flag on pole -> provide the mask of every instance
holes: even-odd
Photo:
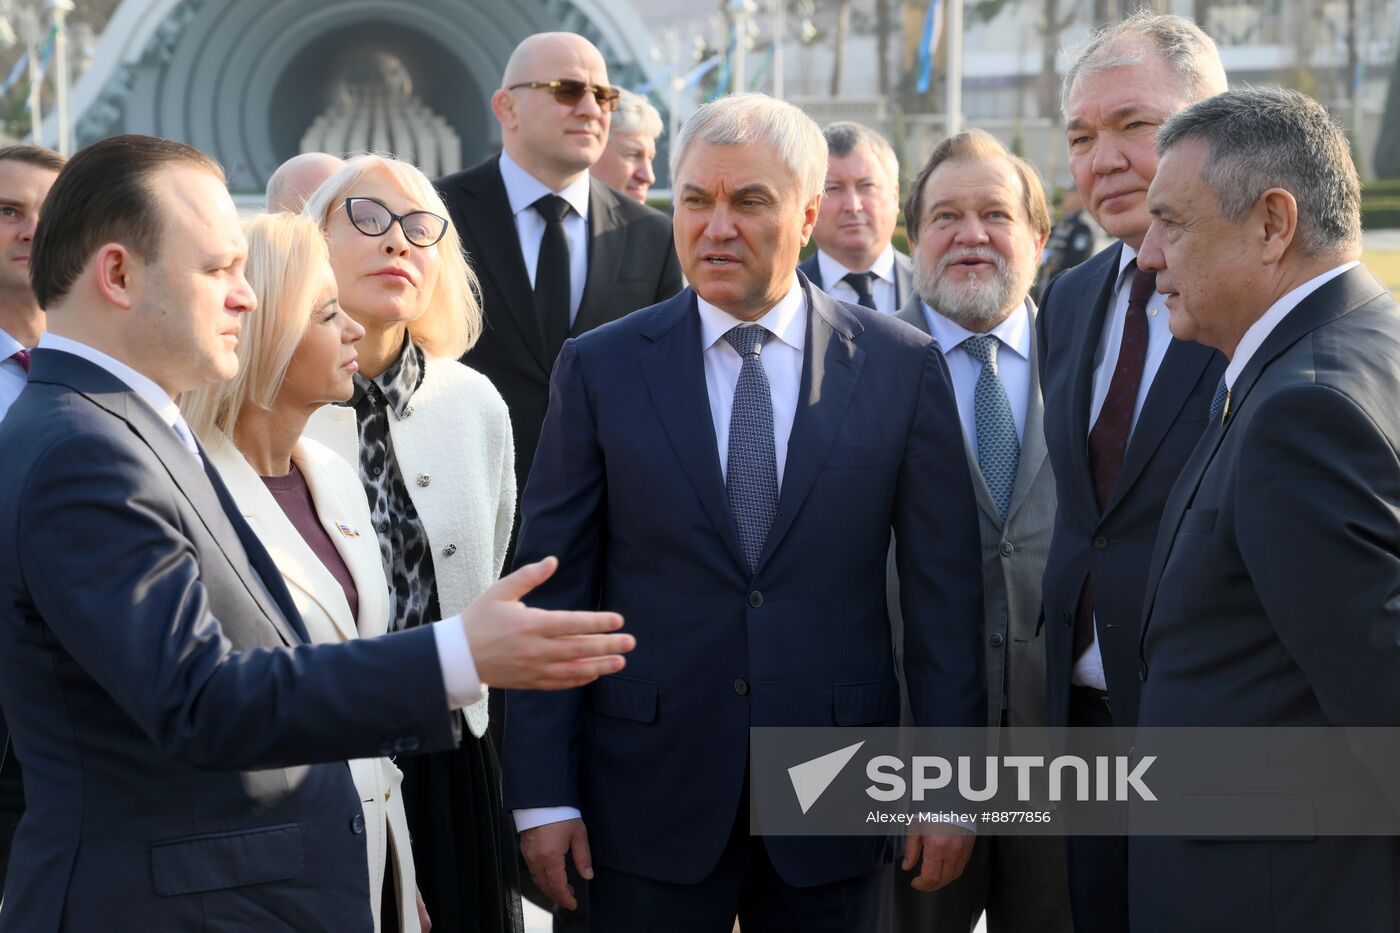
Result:
[[[24,71],[27,66],[28,56],[27,52],[22,54],[16,62],[8,76],[0,87],[0,96],[7,95],[17,82],[20,76]]]
[[[698,84],[700,80],[720,63],[720,58],[717,54],[706,59],[684,75],[681,80],[681,89],[688,89]]]
[[[927,93],[931,85],[933,57],[942,29],[943,21],[943,10],[940,0],[930,0],[924,21],[919,51],[917,89],[920,94]]]

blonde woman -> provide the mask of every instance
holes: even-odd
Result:
[[[434,187],[417,168],[401,161],[361,155],[320,186],[304,209],[324,230],[343,309],[365,329],[349,405],[325,407],[312,418],[307,431],[358,465],[390,590],[390,631],[411,628],[463,609],[499,576],[510,539],[515,501],[514,452],[507,407],[488,379],[456,361],[475,342],[482,322],[476,282]],[[485,698],[465,711],[468,727],[457,750],[400,759],[422,895],[439,933],[496,933],[522,929],[513,833],[501,824],[498,762],[488,733]]]
[[[353,467],[321,444],[300,437],[308,418],[318,407],[350,397],[362,327],[341,310],[324,240],[316,224],[305,218],[279,213],[244,222],[249,246],[247,276],[258,298],[258,310],[244,321],[238,348],[239,373],[233,380],[181,396],[181,407],[244,516],[266,546],[281,573],[314,642],[332,642],[384,634],[390,617],[387,589],[366,504]],[[415,892],[414,868],[399,771],[388,758],[351,761],[349,766],[362,802],[372,910],[377,931],[417,931],[429,927]]]

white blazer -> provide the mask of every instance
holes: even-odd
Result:
[[[462,611],[500,576],[513,525],[516,493],[513,436],[506,404],[487,377],[449,358],[425,356],[423,380],[402,418],[389,411],[389,429],[394,452],[408,492],[427,535],[441,613],[445,618]],[[359,434],[355,410],[344,406],[326,405],[313,414],[303,435],[329,447],[359,470]],[[487,700],[484,692],[481,700],[463,710],[470,731],[479,738],[485,734],[488,723]]]
[[[208,457],[218,470],[240,510],[276,563],[314,643],[331,643],[386,633],[390,599],[364,490],[356,473],[338,456],[313,440],[301,439],[292,452],[292,459],[306,480],[319,519],[352,576],[358,592],[358,617],[352,617],[342,587],[310,548],[249,463],[230,441],[216,440],[205,448]],[[364,810],[369,870],[369,891],[376,932],[379,928],[387,849],[392,844],[397,882],[399,927],[407,933],[419,932],[414,865],[400,787],[403,775],[388,758],[351,760],[348,764]]]

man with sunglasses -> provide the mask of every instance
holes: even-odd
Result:
[[[683,281],[673,245],[669,218],[588,177],[604,150],[620,91],[610,85],[603,56],[590,41],[573,33],[545,33],[528,36],[512,53],[491,106],[502,128],[503,151],[480,165],[436,181],[480,281],[486,325],[479,341],[462,361],[488,376],[509,405],[516,444],[517,488],[524,489],[547,406],[550,373],[564,340],[679,293]]]

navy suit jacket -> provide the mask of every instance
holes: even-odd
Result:
[[[1137,651],[1148,564],[1165,500],[1205,427],[1212,396],[1226,365],[1224,357],[1206,346],[1173,340],[1148,391],[1107,507],[1101,512],[1094,491],[1087,446],[1095,355],[1112,301],[1122,247],[1120,243],[1053,279],[1046,287],[1036,323],[1045,409],[1045,434],[1057,487],[1057,516],[1044,578],[1043,599],[1047,657],[1048,725],[1067,725],[1076,609],[1087,577],[1091,575],[1099,641],[1115,726],[1136,723],[1140,686]]]
[[[894,254],[895,288],[895,305],[889,313],[896,313],[908,303],[913,295],[912,262],[908,256],[896,250]],[[807,277],[814,286],[824,290],[828,288],[822,279],[818,255],[814,252],[799,265],[798,270]]]
[[[982,726],[985,718],[978,518],[952,387],[940,353],[928,336],[889,316],[837,302],[802,280],[809,308],[801,386],[776,516],[755,574],[746,567],[728,505],[707,396],[696,295],[691,291],[567,342],[554,372],[549,409],[523,506],[519,561],[558,555],[561,568],[528,599],[545,607],[604,608],[622,613],[638,644],[624,671],[585,688],[557,693],[511,692],[504,761],[506,807],[575,806],[585,818],[596,863],[668,883],[698,883],[716,867],[744,801],[750,726],[898,725],[900,713],[884,584],[891,529],[895,531],[905,618],[905,668],[915,718],[920,725]],[[870,872],[892,854],[890,838],[768,838],[775,869],[791,884],[815,885]]]
[[[1167,501],[1150,566],[1142,639],[1143,683],[1140,725],[1158,727],[1395,727],[1400,720],[1400,517],[1400,407],[1400,309],[1384,285],[1359,266],[1324,284],[1284,317],[1245,366],[1232,388],[1229,418],[1208,428]],[[1389,933],[1400,930],[1400,842],[1391,837],[1135,837],[1129,841],[1133,933],[1267,933],[1326,930]],[[1207,783],[1198,789],[1206,802],[1241,812],[1278,813],[1281,806],[1321,825],[1335,802],[1388,793],[1393,806],[1400,793],[1393,753],[1372,756],[1359,735],[1344,747],[1370,770],[1352,775],[1358,790],[1296,782],[1285,761],[1250,794],[1226,797]]]
[[[36,349],[28,385],[0,427],[0,704],[24,765],[26,807],[11,852],[0,931],[296,930],[370,931],[371,923],[363,815],[345,759],[450,747],[456,736],[430,629],[339,645],[311,646],[276,566],[249,529],[213,469],[200,464],[149,406],[104,369],[71,354]]]

